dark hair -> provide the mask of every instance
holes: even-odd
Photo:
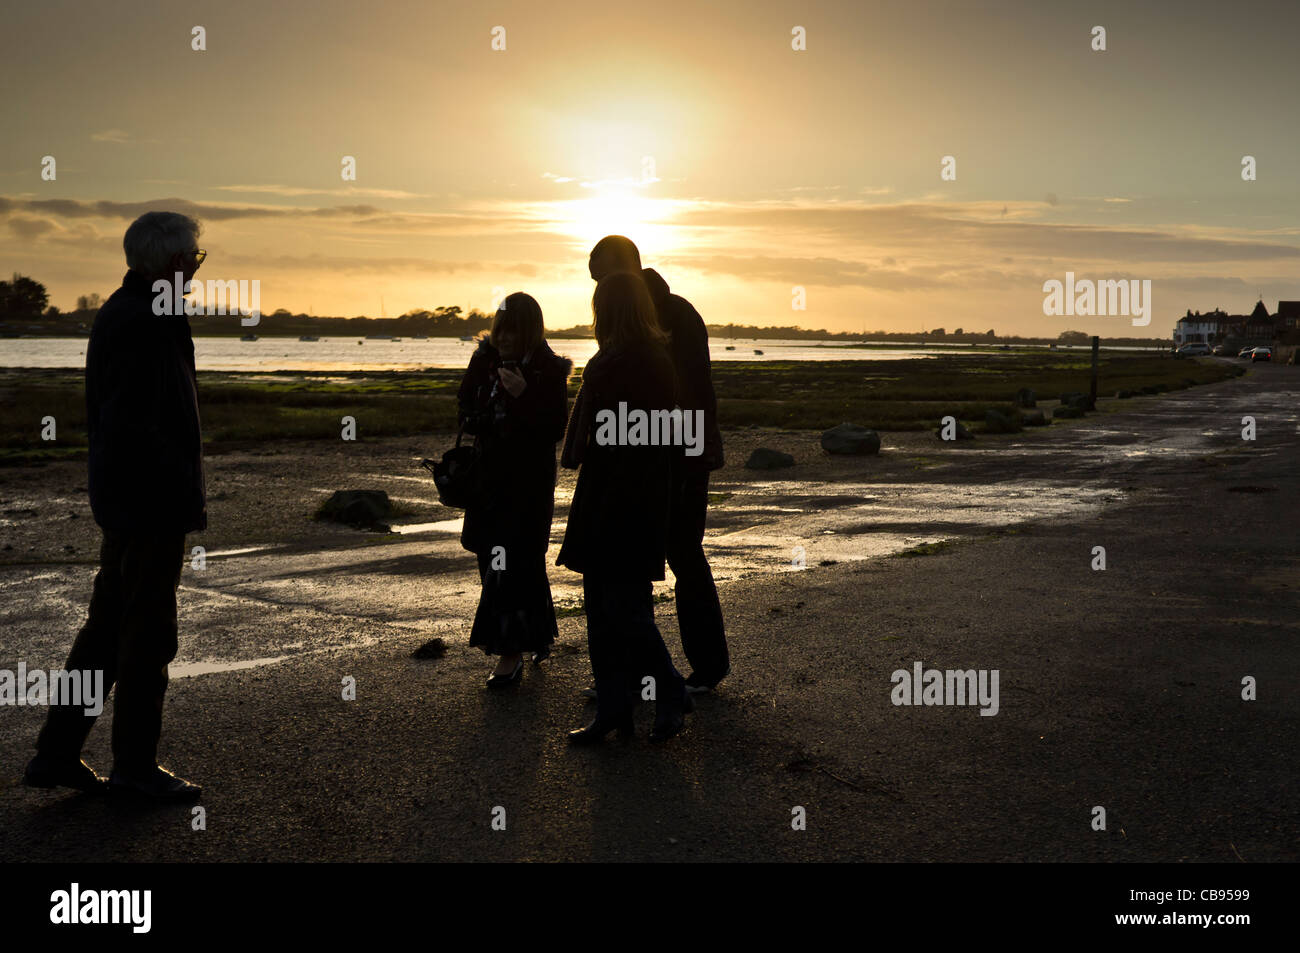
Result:
[[[508,296],[503,300],[494,317],[491,329],[485,336],[488,342],[499,350],[498,335],[503,331],[512,331],[519,337],[521,353],[526,356],[544,341],[544,328],[542,311],[537,301],[527,293],[517,292]]]
[[[653,346],[664,347],[667,343],[667,336],[660,327],[654,303],[640,274],[629,272],[615,272],[598,281],[592,300],[594,335],[601,349],[637,349]]]
[[[593,248],[590,256],[593,261],[598,260],[608,261],[611,265],[611,271],[628,271],[639,272],[641,268],[639,252],[636,245],[629,239],[620,235],[609,235],[599,240]]]

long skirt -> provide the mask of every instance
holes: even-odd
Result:
[[[547,572],[545,551],[532,547],[527,550],[507,549],[494,555],[491,549],[477,553],[482,589],[471,633],[470,645],[481,647],[487,655],[503,655],[540,651],[555,641],[558,636],[558,627]]]

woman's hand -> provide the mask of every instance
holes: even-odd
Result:
[[[510,395],[517,398],[527,388],[527,381],[521,373],[511,368],[502,367],[498,369],[499,378],[503,386]]]

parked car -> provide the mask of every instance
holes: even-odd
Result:
[[[1229,352],[1225,346],[1221,344],[1214,347],[1211,353],[1216,356],[1230,356]]]
[[[1236,357],[1243,359],[1249,359],[1254,349],[1255,348],[1247,346],[1241,349]]]
[[[1262,346],[1254,348],[1251,354],[1251,363],[1262,361],[1271,361],[1272,355],[1271,347]]]
[[[1199,356],[1209,355],[1212,352],[1208,344],[1196,342],[1183,345],[1177,349],[1176,355],[1180,357]]]

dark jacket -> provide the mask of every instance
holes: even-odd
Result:
[[[670,351],[676,374],[676,403],[687,411],[704,410],[704,438],[703,453],[698,457],[684,457],[684,451],[677,451],[688,467],[713,470],[725,465],[722,441],[717,421],[717,402],[711,378],[711,364],[706,326],[695,308],[683,297],[670,293],[668,283],[653,269],[642,270],[642,276],[655,304],[661,325],[671,336]]]
[[[573,365],[569,359],[557,356],[544,341],[518,368],[528,385],[518,397],[511,396],[500,383],[497,371],[501,362],[499,352],[484,340],[474,352],[458,393],[459,419],[466,433],[478,438],[486,487],[487,504],[467,510],[461,538],[463,548],[479,554],[497,545],[539,547],[543,554],[549,543],[556,475],[556,444],[564,435],[568,408],[567,381]]]
[[[670,455],[675,448],[655,446],[602,445],[597,439],[599,411],[608,410],[617,415],[620,402],[626,402],[629,410],[671,409],[673,402],[674,376],[670,357],[657,347],[649,352],[598,352],[587,365],[566,433],[562,465],[579,470],[564,540],[556,563],[576,571],[629,580],[664,580],[670,486]]]
[[[88,486],[93,515],[101,528],[119,532],[188,532],[206,528],[206,497],[192,335],[186,315],[154,315],[151,281],[129,270],[120,288],[112,294],[94,319],[86,357],[86,398],[89,451]]]

